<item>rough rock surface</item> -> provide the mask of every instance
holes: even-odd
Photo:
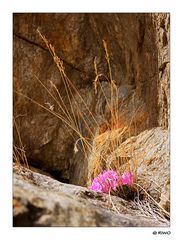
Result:
[[[125,163],[121,165],[122,173],[125,169],[129,169],[133,172],[137,172],[137,181],[140,186],[144,189],[158,202],[167,210],[170,211],[170,191],[169,187],[170,183],[170,160],[169,137],[169,131],[164,129],[160,128],[154,128],[150,130],[146,130],[137,136],[132,137],[128,139],[119,146],[111,155],[108,160],[109,161],[116,158],[122,161],[126,159]]]
[[[159,117],[158,122],[160,126],[167,128],[169,128],[170,114],[170,46],[170,15],[165,13],[161,13],[163,14],[156,14],[152,15],[154,20],[154,24],[156,29],[156,37],[158,53],[158,67],[159,71],[158,86],[158,99],[159,113]]]
[[[58,70],[48,50],[36,31],[38,28],[47,38],[54,47],[58,55],[63,61],[66,74],[80,91],[84,99],[100,123],[101,116],[107,117],[102,110],[106,108],[106,103],[100,93],[96,96],[92,86],[95,75],[93,64],[95,56],[99,74],[109,75],[102,39],[106,41],[109,52],[112,76],[120,89],[122,103],[126,96],[126,102],[122,106],[120,118],[122,124],[127,125],[132,121],[136,107],[139,111],[135,116],[136,128],[131,130],[131,134],[135,135],[147,129],[159,126],[168,127],[169,107],[169,14],[69,14],[15,13],[13,19],[13,31],[14,35],[13,48],[14,53],[13,78],[14,90],[24,94],[46,107],[61,114],[62,112],[57,105],[36,78],[40,79],[50,91],[54,93],[50,80],[55,84],[67,107],[70,111],[69,101],[66,96],[66,92]],[[76,184],[84,185],[87,181],[84,173],[88,163],[81,153],[74,154],[74,144],[78,138],[72,129],[68,129],[62,121],[52,114],[18,94],[14,93],[14,115],[29,163],[58,176],[58,178]],[[14,145],[19,146],[19,137],[15,128],[14,133]],[[99,79],[103,85],[107,85],[104,79]],[[81,124],[81,128],[84,133],[87,129]],[[81,111],[85,111],[84,106],[80,104]],[[106,86],[106,92],[110,86]],[[134,102],[138,105],[134,107]]]
[[[129,202],[115,196],[110,196],[106,194],[96,193],[87,189],[88,188],[58,182],[50,177],[32,171],[25,168],[14,166],[13,211],[13,225],[17,227],[20,226],[34,226],[38,227],[42,226],[46,227],[51,226],[57,226],[64,227],[69,226],[82,227],[86,226],[91,227],[110,227],[114,226],[123,227],[136,227],[141,226],[155,227],[169,226],[169,221],[148,204],[144,202]]]
[[[91,180],[104,170],[112,168],[122,172],[129,170],[137,174],[137,183],[156,201],[165,209],[170,212],[170,162],[169,137],[169,131],[160,127],[145,131],[136,136],[130,137],[125,141],[120,144],[120,139],[124,135],[120,133],[124,131],[122,129],[116,130],[110,133],[105,133],[98,136],[93,145],[93,150],[91,156],[89,157],[88,172],[88,181],[91,185]]]

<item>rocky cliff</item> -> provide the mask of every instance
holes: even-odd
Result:
[[[29,165],[43,170],[61,182],[83,186],[87,186],[95,175],[106,168],[133,169],[138,175],[139,184],[165,211],[169,211],[169,106],[170,102],[169,89],[169,47],[170,15],[157,13],[129,14],[105,13],[72,13],[53,14],[43,13],[16,13],[13,17],[13,42],[14,132],[15,161],[27,160]],[[87,214],[102,216],[97,209]],[[17,194],[20,195],[22,183],[17,185]],[[68,224],[53,221],[52,225],[66,225]],[[23,198],[27,199],[29,194],[33,197],[27,189]],[[26,220],[31,224],[36,226],[38,217],[35,221]],[[76,221],[75,223],[69,222],[68,225],[84,225]],[[43,196],[45,206],[40,211],[49,208]],[[110,223],[88,223],[94,226]],[[118,221],[118,215],[115,215],[114,226]],[[80,205],[77,201],[73,204],[76,208]],[[114,218],[111,214],[104,211],[110,218]],[[142,221],[142,226],[149,225]],[[67,205],[64,211],[69,212]],[[35,188],[38,192],[38,186],[31,186]],[[61,194],[61,198],[69,198]],[[121,227],[126,224],[119,222]],[[27,205],[30,200],[25,200]],[[135,219],[132,225],[136,224]],[[20,178],[16,174],[16,179]]]

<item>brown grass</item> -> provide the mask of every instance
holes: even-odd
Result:
[[[104,48],[109,71],[109,77],[104,77],[109,81],[111,91],[110,102],[107,98],[101,84],[98,80],[100,76],[97,71],[96,58],[94,61],[94,68],[96,75],[94,82],[94,88],[96,93],[98,86],[104,95],[111,115],[111,121],[107,123],[109,131],[103,135],[99,133],[100,128],[99,124],[87,105],[85,101],[78,90],[72,82],[66,75],[64,66],[63,62],[57,55],[54,48],[48,41],[45,36],[42,35],[38,29],[38,33],[46,45],[60,73],[65,88],[67,100],[69,104],[70,112],[63,99],[54,83],[50,81],[51,87],[54,90],[53,94],[49,88],[39,79],[35,76],[36,79],[55,102],[61,111],[61,114],[55,111],[48,106],[45,106],[28,96],[20,92],[14,91],[18,94],[24,97],[35,104],[49,112],[60,119],[66,126],[68,128],[72,129],[76,133],[78,137],[76,141],[75,147],[77,148],[77,144],[80,139],[82,146],[82,150],[86,158],[92,156],[92,160],[93,164],[88,164],[90,165],[89,172],[91,172],[95,169],[93,177],[101,170],[101,161],[105,162],[105,155],[101,155],[98,159],[98,154],[95,148],[94,151],[93,145],[94,141],[97,145],[100,138],[104,145],[106,141],[109,143],[108,147],[108,151],[113,152],[119,144],[119,138],[126,129],[120,129],[118,125],[119,120],[118,107],[118,90],[114,80],[112,78],[112,73],[110,63],[110,58],[106,42],[103,41]],[[82,132],[79,126],[78,119],[83,121],[85,127],[90,135],[90,138],[83,136]],[[87,113],[83,113],[80,109],[79,102],[75,99],[79,99],[87,110]],[[76,114],[75,109],[78,109],[77,113]],[[106,167],[111,168],[110,165]],[[96,132],[95,129],[99,129]]]
[[[98,74],[96,57],[94,60],[94,69],[96,76],[93,82],[95,94],[99,91],[101,91],[104,97],[111,116],[109,121],[106,122],[106,119],[103,119],[107,127],[102,133],[101,130],[102,126],[101,126],[85,102],[79,91],[69,78],[66,75],[63,61],[57,55],[54,48],[42,34],[39,30],[37,30],[39,35],[45,44],[51,55],[60,73],[65,89],[67,101],[69,104],[69,111],[59,91],[54,83],[50,80],[50,88],[54,91],[51,91],[36,75],[35,78],[59,108],[61,113],[58,112],[48,106],[46,106],[31,98],[21,92],[15,92],[55,116],[61,120],[65,124],[66,128],[71,129],[77,134],[77,140],[73,136],[75,143],[75,151],[77,151],[79,140],[81,143],[83,149],[80,149],[88,160],[88,184],[90,184],[92,179],[96,177],[102,170],[114,168],[120,173],[120,167],[121,163],[119,158],[113,159],[116,164],[115,165],[110,162],[106,162],[106,157],[117,149],[121,142],[123,135],[128,131],[130,136],[130,130],[132,122],[135,118],[135,114],[128,126],[121,127],[119,123],[118,88],[114,79],[113,79],[108,48],[107,44],[103,39],[103,45],[108,68],[108,77],[103,74]],[[100,81],[101,75],[105,78],[110,86],[110,99],[108,99]],[[78,121],[82,121],[89,134],[87,137],[82,134]],[[82,112],[77,99],[83,104],[86,109],[86,113]],[[136,169],[139,162],[134,162],[134,165]],[[72,135],[70,131],[67,132]],[[74,110],[77,109],[77,112]]]
[[[20,133],[15,117],[13,117],[13,125],[16,131],[17,137],[18,135],[18,146],[14,144],[13,145],[13,159],[16,164],[19,165],[23,164],[25,167],[29,168],[29,167],[26,155],[25,148],[22,142]]]

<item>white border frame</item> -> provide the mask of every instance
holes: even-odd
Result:
[[[90,1],[86,0],[41,0],[37,1],[7,0],[0,0],[0,26],[1,31],[0,44],[0,65],[1,69],[0,74],[1,85],[0,100],[0,154],[0,178],[1,182],[0,191],[0,235],[9,239],[17,240],[27,239],[25,240],[34,239],[73,239],[77,240],[88,239],[103,239],[107,240],[112,238],[123,239],[126,237],[130,240],[133,238],[138,239],[154,239],[158,238],[173,239],[180,239],[181,233],[181,212],[182,200],[181,196],[182,184],[182,164],[183,160],[182,155],[182,140],[181,127],[183,123],[182,114],[181,98],[183,89],[182,82],[183,82],[182,75],[182,58],[181,53],[183,54],[182,48],[183,42],[182,35],[183,11],[181,11],[181,1],[177,0],[156,0],[152,1],[144,0],[129,0],[125,1],[119,0],[114,0],[110,1],[104,0],[94,0]],[[171,227],[169,228],[43,228],[13,228],[12,225],[12,13],[15,12],[171,12]],[[154,230],[159,231],[171,231],[171,235],[158,235],[154,236],[152,233]]]

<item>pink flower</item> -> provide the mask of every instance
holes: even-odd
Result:
[[[120,184],[120,178],[116,171],[111,170],[107,170],[100,174],[94,179],[93,178],[92,186],[91,184],[90,189],[95,191],[98,192],[109,193],[109,192],[111,189],[115,191]]]
[[[124,172],[121,178],[122,184],[123,185],[128,185],[132,186],[135,178],[133,174],[129,171],[125,172]]]
[[[119,187],[123,185],[127,185],[132,186],[134,181],[135,177],[130,171],[124,172],[122,176],[119,176],[116,171],[111,170],[107,170],[105,171],[97,176],[97,177],[93,179],[92,185],[90,187],[91,190],[98,192],[109,193],[110,191],[111,190],[116,191],[118,187]]]

